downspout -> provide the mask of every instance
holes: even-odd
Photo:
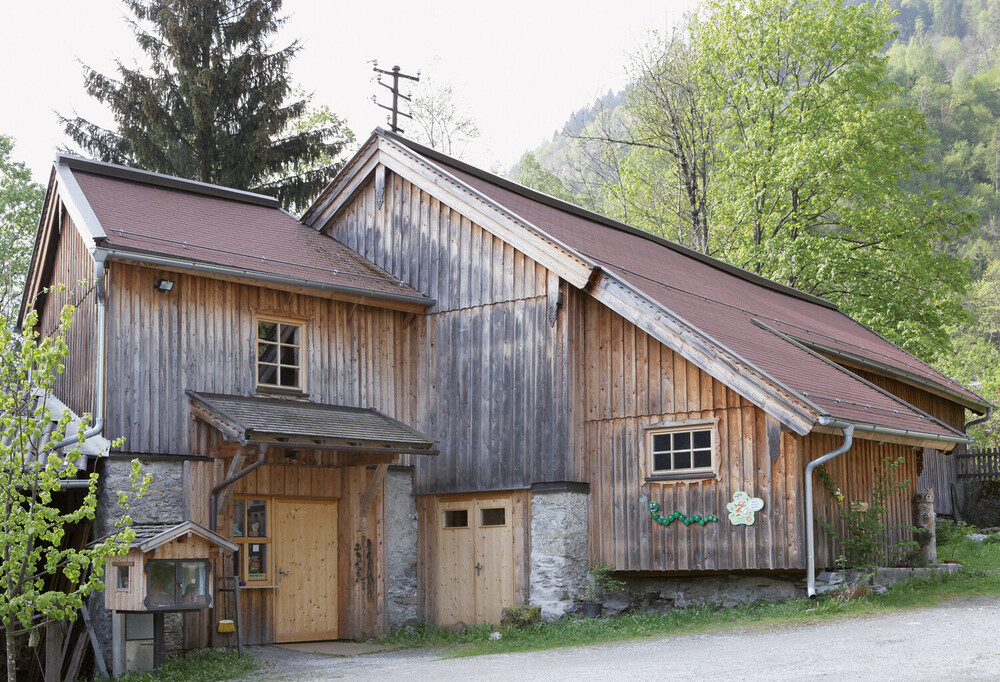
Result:
[[[842,429],[845,441],[837,448],[810,462],[805,469],[805,516],[807,551],[807,594],[809,598],[816,598],[815,577],[815,545],[813,495],[812,474],[817,467],[847,452],[852,445],[854,428],[853,424],[821,416],[818,421],[822,426],[830,426]]]
[[[967,435],[969,427],[978,425],[987,421],[992,417],[994,407],[991,403],[987,409],[985,416],[975,419],[965,424],[964,428]]]
[[[209,529],[214,532],[217,532],[217,520],[218,513],[217,504],[218,494],[223,490],[260,467],[264,464],[267,450],[267,445],[258,445],[258,457],[255,462],[216,485],[211,489],[209,497]]]
[[[95,253],[95,286],[97,298],[97,352],[96,375],[96,403],[94,413],[95,420],[93,426],[82,435],[78,434],[63,440],[52,447],[53,451],[72,445],[102,433],[105,425],[104,406],[106,390],[105,381],[106,359],[106,308],[107,302],[105,277],[106,269],[103,255]]]

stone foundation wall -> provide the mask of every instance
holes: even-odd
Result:
[[[625,612],[646,612],[665,613],[673,609],[706,604],[728,607],[733,607],[760,600],[769,601],[782,601],[805,596],[805,575],[785,574],[741,573],[737,574],[679,577],[656,577],[626,578],[626,587],[613,593],[603,601],[605,615],[614,615]]]
[[[587,524],[589,494],[585,492],[560,491],[556,492],[535,492],[532,499],[530,528],[531,538],[529,589],[529,603],[541,607],[543,619],[550,620],[559,618],[574,610],[579,592],[586,587],[588,569]]]
[[[417,555],[418,549],[416,501],[412,493],[413,471],[408,467],[389,468],[384,479],[384,505],[385,513],[384,526],[386,569],[386,612],[389,628],[395,628],[417,619]]]

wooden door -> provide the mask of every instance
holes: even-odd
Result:
[[[502,608],[514,604],[514,549],[511,510],[511,499],[509,495],[486,498],[439,501],[437,507],[437,531],[438,537],[437,566],[438,580],[436,597],[439,625],[452,625],[459,622],[470,624],[500,623]]]
[[[275,642],[336,639],[338,635],[338,592],[337,503],[328,501],[297,501],[275,500],[273,518],[275,553],[273,564],[279,584],[275,591]]]
[[[476,572],[475,589],[476,623],[501,623],[502,607],[514,605],[514,550],[511,513],[511,498],[508,496],[476,500],[476,562],[474,568]]]

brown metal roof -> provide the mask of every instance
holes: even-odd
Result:
[[[417,150],[464,183],[549,236],[583,254],[681,318],[782,385],[814,405],[819,413],[837,418],[954,438],[959,432],[868,383],[843,368],[786,339],[784,335],[828,346],[896,369],[950,391],[963,402],[985,407],[985,400],[847,316],[831,304],[652,236],[485,173],[417,146]],[[390,138],[411,145],[395,135]]]
[[[151,254],[234,269],[251,280],[266,275],[292,279],[303,286],[324,285],[363,295],[409,299],[427,305],[432,301],[334,239],[300,223],[284,211],[271,198],[100,163],[75,159],[64,159],[106,235],[100,246],[126,253]]]
[[[280,438],[308,438],[336,444],[352,444],[412,448],[416,451],[432,448],[434,440],[414,429],[373,409],[320,404],[301,401],[202,393],[187,390],[188,396],[200,406],[251,440],[261,436]]]

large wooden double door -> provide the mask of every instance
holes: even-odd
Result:
[[[274,563],[278,585],[275,591],[275,642],[282,642],[336,639],[338,635],[338,577],[337,502],[327,501],[279,500],[274,503],[274,532],[275,552]]]
[[[514,539],[511,496],[507,495],[455,500],[440,500],[437,505],[437,621],[439,625],[492,623],[500,623],[502,607],[514,605]]]

